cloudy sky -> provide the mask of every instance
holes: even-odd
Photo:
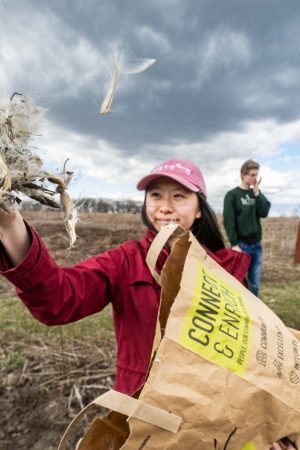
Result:
[[[209,202],[217,211],[221,210],[225,192],[239,183],[239,169],[243,161],[251,157],[261,163],[262,189],[272,203],[272,215],[300,212],[300,0],[85,0],[0,0],[0,93],[4,97],[16,92],[27,94],[33,102],[46,110],[42,134],[35,143],[47,169],[59,173],[66,158],[70,158],[69,167],[75,174],[70,186],[70,192],[75,197],[93,196],[142,198],[135,188],[136,182],[156,164],[171,157],[188,159],[199,165],[206,179]],[[100,108],[109,84],[112,63],[123,51],[129,64],[141,58],[156,58],[156,63],[143,73],[131,75],[121,74],[111,110],[107,116],[100,115]]]

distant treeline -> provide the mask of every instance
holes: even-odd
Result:
[[[82,198],[79,200],[73,200],[76,206],[80,211],[85,212],[95,212],[118,213],[140,213],[142,206],[142,202],[129,199],[118,200],[99,198]],[[47,207],[35,201],[31,200],[22,201],[22,210],[30,210],[37,211],[46,209],[49,210],[53,210],[53,208]]]

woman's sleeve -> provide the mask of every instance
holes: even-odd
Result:
[[[56,325],[75,321],[101,310],[114,298],[114,293],[117,288],[117,282],[118,270],[121,266],[120,258],[122,254],[117,255],[118,249],[88,259],[71,267],[59,267],[48,252],[43,242],[33,228],[29,227],[32,238],[31,247],[26,257],[18,266],[12,267],[5,253],[4,248],[0,249],[0,273],[8,280],[15,285],[17,293],[23,302],[38,320],[48,325]]]

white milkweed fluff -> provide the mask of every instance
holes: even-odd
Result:
[[[100,111],[101,115],[106,115],[110,110],[112,104],[116,89],[117,85],[121,73],[128,74],[135,74],[143,72],[156,62],[156,59],[152,58],[145,58],[139,59],[127,66],[125,66],[125,57],[123,52],[119,58],[113,62],[113,69],[110,84],[104,99],[101,105]]]
[[[67,171],[65,161],[62,177],[56,177],[44,170],[42,159],[30,149],[30,140],[39,133],[42,123],[43,110],[33,105],[27,96],[15,92],[10,100],[0,99],[0,209],[8,211],[10,203],[15,202],[20,203],[22,194],[44,205],[62,209],[65,225],[69,238],[71,248],[75,242],[76,238],[75,227],[77,219],[77,212],[70,196],[66,190],[74,172]],[[49,187],[48,182],[52,183],[57,187],[54,189]]]

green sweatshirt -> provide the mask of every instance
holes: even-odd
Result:
[[[261,192],[255,197],[252,189],[247,190],[237,187],[227,192],[224,201],[223,217],[225,230],[227,234],[228,239],[232,246],[237,245],[239,240],[249,243],[259,242],[262,237],[262,232],[260,218],[267,217],[271,204]]]

